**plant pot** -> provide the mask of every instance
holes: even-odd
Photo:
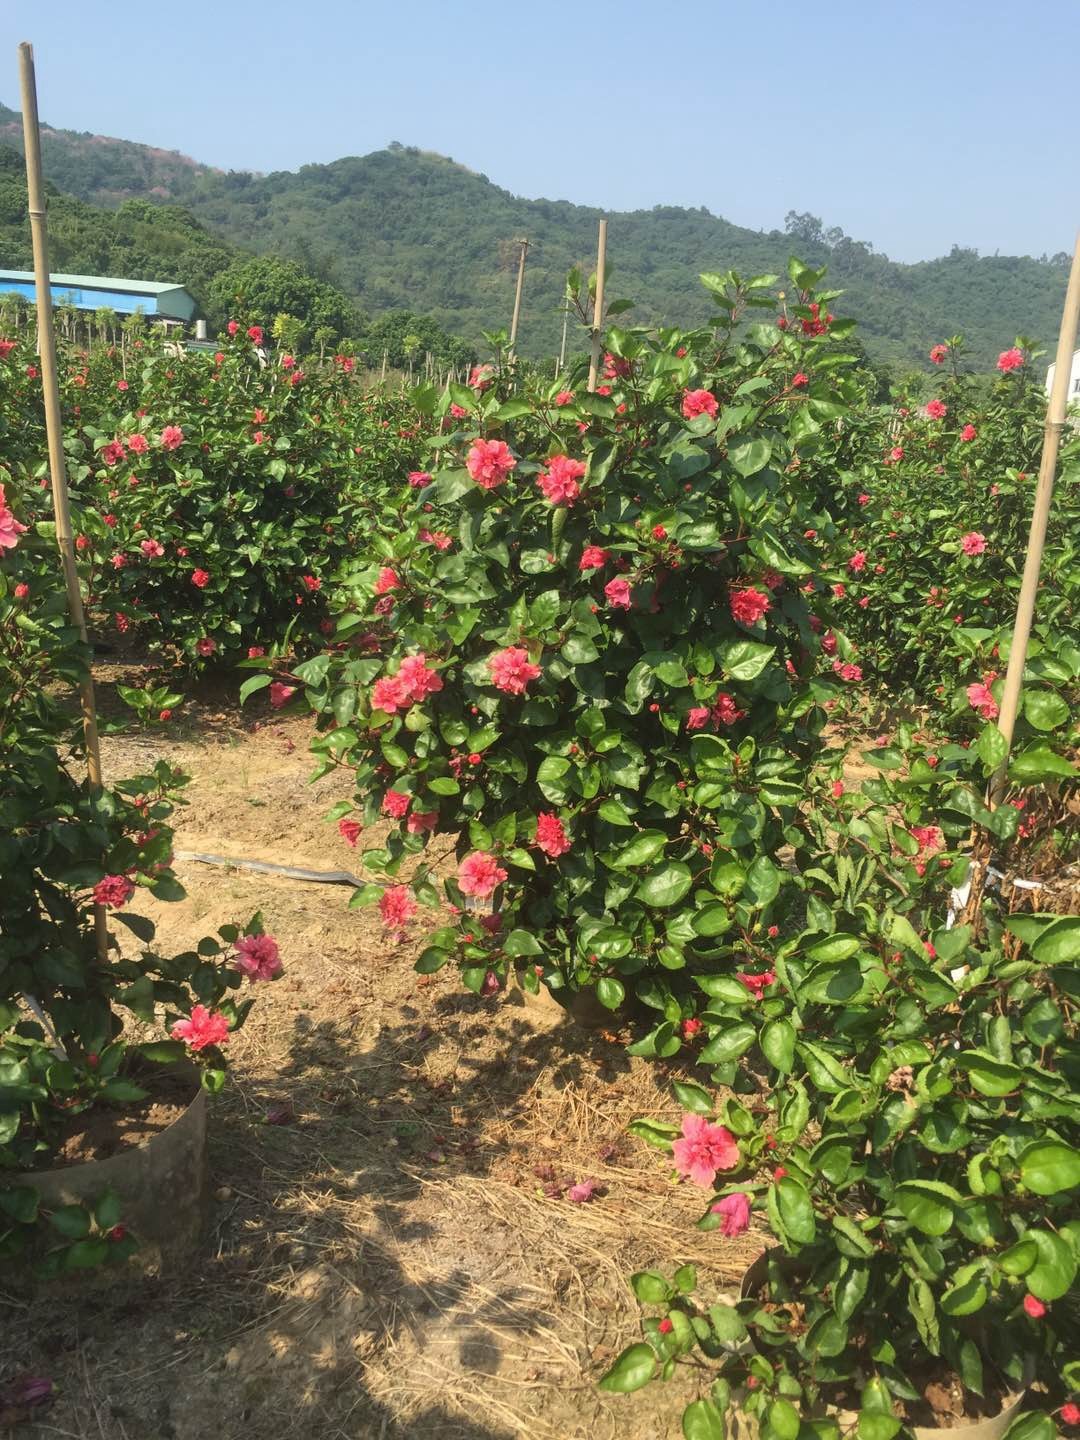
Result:
[[[208,1178],[206,1147],[206,1096],[193,1066],[178,1072],[191,1081],[195,1095],[173,1123],[143,1142],[131,1145],[108,1158],[10,1177],[11,1182],[36,1188],[44,1209],[71,1204],[95,1205],[108,1189],[119,1197],[122,1226],[136,1241],[138,1248],[127,1265],[102,1266],[95,1270],[74,1273],[112,1278],[123,1276],[132,1264],[139,1272],[164,1274],[178,1269],[200,1244],[207,1210]],[[59,1238],[46,1223],[41,1229],[48,1234],[49,1247]]]
[[[999,1415],[950,1426],[912,1426],[912,1431],[918,1440],[1001,1440],[1023,1406],[1027,1393],[1025,1389],[1018,1394],[1006,1394]],[[746,1269],[740,1287],[740,1299],[750,1299],[759,1293],[765,1280],[770,1256],[779,1263],[780,1268],[787,1278],[796,1284],[801,1269],[797,1257],[791,1257],[775,1249],[767,1249]],[[858,1414],[842,1410],[833,1412],[843,1432],[850,1430],[857,1422]]]

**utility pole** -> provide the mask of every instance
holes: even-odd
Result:
[[[508,355],[513,356],[519,324],[526,258],[530,242],[526,237],[520,241],[520,252],[514,306],[509,337]]]

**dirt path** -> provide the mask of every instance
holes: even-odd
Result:
[[[287,972],[260,993],[246,1028],[233,1040],[231,1084],[211,1110],[211,1149],[215,1198],[207,1244],[186,1275],[33,1302],[0,1292],[0,1377],[27,1371],[52,1377],[60,1397],[23,1435],[101,1440],[511,1440],[667,1440],[694,1388],[676,1380],[641,1397],[602,1397],[594,1381],[622,1346],[638,1337],[637,1308],[625,1280],[633,1269],[693,1260],[709,1299],[739,1276],[761,1243],[697,1233],[702,1194],[674,1183],[665,1161],[625,1132],[634,1115],[678,1113],[655,1066],[626,1057],[618,1036],[581,1031],[550,1007],[522,1006],[519,995],[481,999],[462,991],[453,973],[419,978],[412,969],[423,931],[394,947],[371,912],[347,911],[348,890],[184,863],[177,866],[189,898],[172,906],[150,904],[169,948],[178,951],[226,921],[245,921],[257,907],[280,942]],[[165,734],[107,736],[104,747],[109,779],[135,773],[163,755],[193,773],[188,805],[177,817],[177,847],[322,869],[351,869],[357,859],[322,816],[349,788],[345,776],[308,785],[307,722],[259,720],[207,695],[186,705],[182,724]],[[553,1182],[600,1181],[598,1198],[580,1206],[545,1193]]]

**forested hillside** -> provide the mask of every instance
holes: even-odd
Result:
[[[520,348],[529,355],[551,354],[558,348],[563,277],[573,263],[592,264],[599,211],[567,202],[519,198],[445,157],[395,145],[369,155],[262,176],[217,172],[180,156],[129,143],[49,129],[43,139],[48,176],[62,188],[103,203],[145,196],[180,205],[216,237],[245,249],[295,259],[308,271],[348,294],[369,315],[402,308],[432,315],[449,331],[472,341],[509,321],[518,236],[531,240]],[[944,258],[912,265],[899,264],[807,215],[788,215],[786,231],[757,232],[731,224],[703,209],[657,208],[610,215],[609,246],[613,294],[633,300],[632,321],[697,322],[708,315],[708,301],[696,278],[701,271],[734,268],[745,273],[783,272],[790,252],[829,268],[829,282],[846,292],[836,309],[856,316],[869,354],[893,366],[923,365],[930,342],[963,332],[976,362],[987,367],[1018,332],[1051,341],[1056,332],[1066,275],[1066,257],[984,257],[960,247]],[[15,112],[0,107],[0,139],[18,141]]]

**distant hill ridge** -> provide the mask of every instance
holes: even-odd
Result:
[[[520,350],[537,357],[558,350],[564,276],[574,262],[592,266],[599,209],[559,201],[521,198],[438,153],[394,144],[368,155],[262,175],[214,170],[177,152],[49,127],[42,132],[46,177],[63,192],[109,207],[131,198],[180,204],[211,233],[230,245],[297,260],[311,273],[343,289],[369,315],[404,308],[434,316],[446,329],[473,341],[510,320],[517,236],[530,240]],[[833,308],[859,320],[859,334],[871,356],[893,366],[924,365],[930,343],[956,333],[965,334],[973,357],[987,369],[1019,332],[1051,343],[1058,331],[1068,258],[985,256],[956,246],[948,257],[909,265],[896,262],[810,216],[788,216],[788,231],[750,231],[700,208],[658,207],[608,215],[612,294],[635,302],[626,322],[698,323],[711,312],[698,273],[734,268],[746,274],[784,271],[789,253],[829,268],[829,284],[846,292]],[[18,113],[0,104],[0,142],[22,147]]]

